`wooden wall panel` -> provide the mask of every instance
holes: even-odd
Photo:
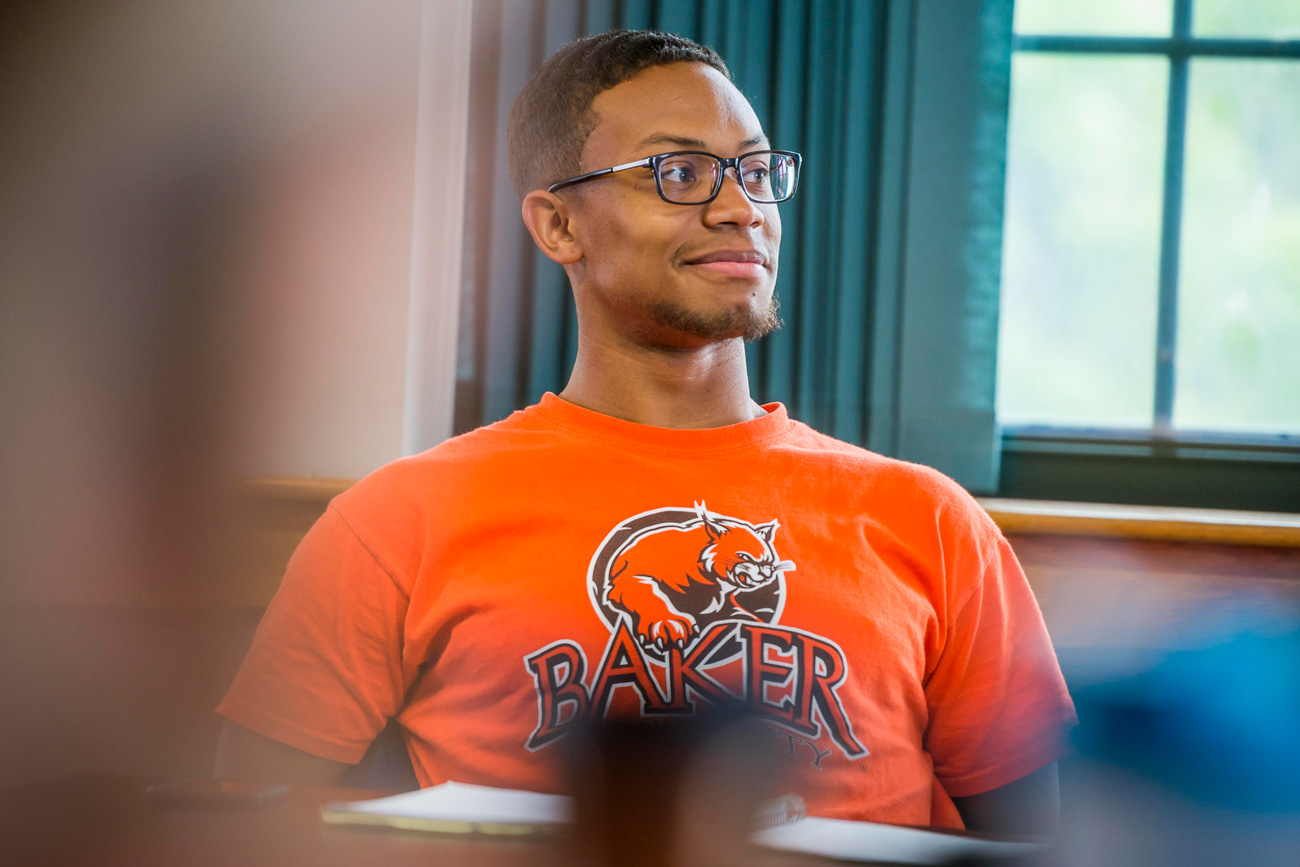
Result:
[[[1229,606],[1289,609],[1300,615],[1300,548],[1216,544],[1053,535],[1007,535],[1026,572],[1058,649],[1165,648],[1175,646],[1200,631],[1208,614]]]

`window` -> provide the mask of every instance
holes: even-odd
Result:
[[[1300,5],[1291,0],[1127,0],[1083,3],[1021,0],[1016,9],[1005,211],[997,407],[1003,433],[1002,495],[1272,509],[1300,509],[1300,107]]]

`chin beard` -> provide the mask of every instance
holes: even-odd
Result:
[[[653,305],[648,311],[650,320],[660,329],[711,341],[719,341],[740,338],[747,342],[753,342],[781,327],[783,323],[778,314],[779,303],[775,295],[766,309],[756,312],[747,307],[730,309],[710,314],[704,314],[686,307],[665,301]]]

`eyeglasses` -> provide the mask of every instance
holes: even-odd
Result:
[[[719,194],[727,168],[734,168],[742,190],[749,200],[756,203],[775,203],[787,200],[795,194],[802,157],[799,153],[786,151],[764,150],[751,152],[732,158],[724,158],[710,153],[697,151],[679,151],[652,156],[641,160],[583,174],[551,185],[546,191],[552,193],[562,188],[634,168],[647,167],[653,170],[657,192],[665,202],[682,205],[696,205],[710,202]]]

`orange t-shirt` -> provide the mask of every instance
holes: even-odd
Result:
[[[829,817],[961,827],[952,799],[997,788],[1054,761],[1074,712],[1035,600],[1011,549],[983,509],[955,483],[929,468],[886,458],[815,432],[772,403],[760,419],[715,429],[679,430],[638,425],[589,411],[548,393],[538,405],[376,471],[336,498],[297,548],[220,713],[257,732],[330,760],[356,763],[390,716],[399,719],[420,784],[459,782],[546,791],[557,790],[558,742],[576,719],[607,714],[672,714],[719,696],[741,701],[771,723],[773,749],[787,756],[810,813]]]

